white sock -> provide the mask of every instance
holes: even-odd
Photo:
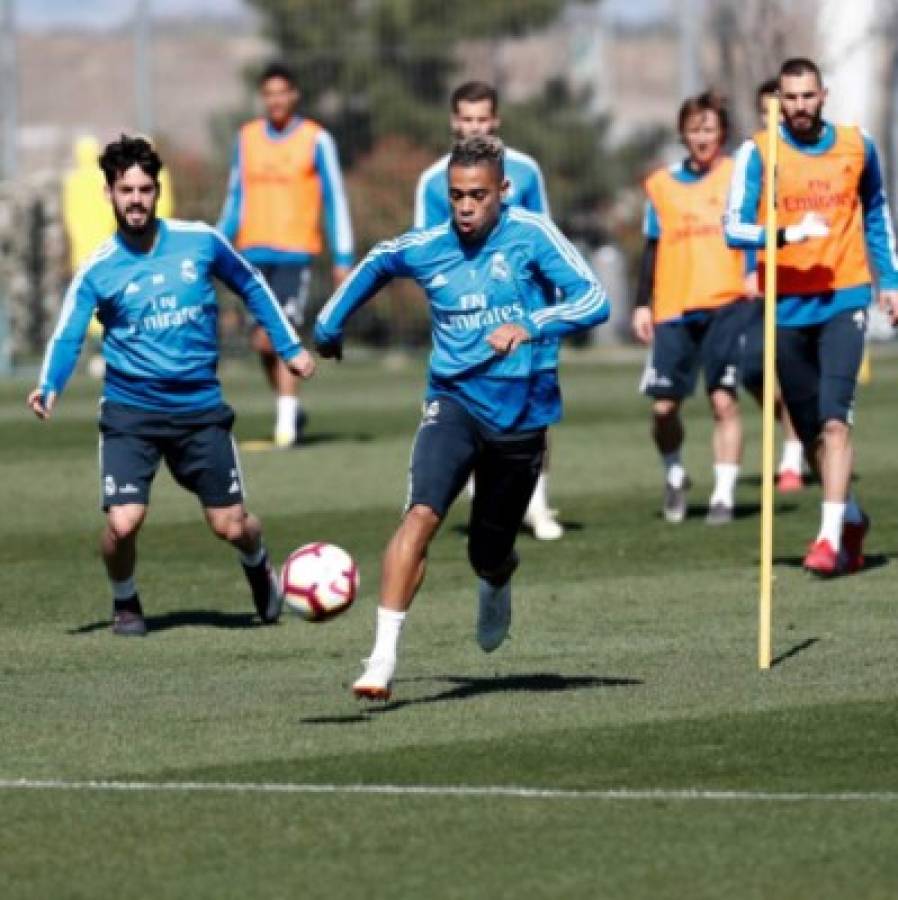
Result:
[[[379,606],[377,610],[375,643],[371,653],[371,658],[385,658],[395,660],[400,635],[406,616],[406,612],[396,611]]]
[[[863,512],[856,500],[853,494],[849,494],[845,505],[844,522],[852,524],[861,524],[863,521]]]
[[[277,398],[277,413],[276,430],[280,432],[293,433],[295,429],[296,416],[299,408],[299,402],[296,396],[288,395],[279,395]]]
[[[259,565],[264,559],[267,551],[261,541],[259,547],[256,551],[248,554],[238,551],[240,556],[241,562],[248,567],[253,568]]]
[[[734,507],[734,492],[740,469],[739,465],[727,463],[716,463],[714,467],[715,479],[715,485],[710,504],[722,503],[728,507]]]
[[[781,473],[785,471],[791,471],[801,474],[803,467],[803,446],[801,442],[797,440],[784,440],[782,448],[782,454],[778,471]]]
[[[821,526],[817,541],[826,539],[837,552],[840,548],[841,535],[846,509],[846,503],[823,501],[822,506],[822,513]]]
[[[547,497],[547,481],[545,473],[541,472],[539,475],[529,503],[526,515],[532,518],[537,518],[543,516],[547,513],[548,506]]]
[[[134,596],[137,592],[134,577],[132,576],[124,580],[118,581],[110,579],[114,600],[127,600]]]
[[[666,481],[672,488],[677,489],[682,487],[686,477],[686,472],[681,460],[679,450],[670,453],[662,454],[662,462],[665,472]]]

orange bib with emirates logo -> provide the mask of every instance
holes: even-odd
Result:
[[[236,240],[237,248],[264,247],[293,252],[316,254],[322,251],[322,240],[319,224],[322,206],[322,190],[320,178],[315,166],[315,145],[321,126],[304,119],[288,136],[274,141],[267,135],[265,119],[258,119],[244,125],[240,132],[240,175],[242,179],[242,213]]]
[[[808,212],[815,212],[825,220],[829,228],[829,236],[780,247],[777,254],[777,291],[778,295],[823,293],[869,283],[871,279],[863,227],[863,213],[859,188],[865,161],[865,148],[861,131],[853,126],[835,126],[836,136],[832,149],[818,155],[803,153],[784,140],[779,140],[777,198],[778,226],[782,228],[799,223]],[[761,197],[765,196],[768,165],[765,133],[758,133],[753,137],[764,163],[764,180]],[[762,203],[759,212],[759,224],[765,224],[766,212]],[[763,252],[759,256],[759,278],[763,284]]]
[[[733,163],[730,158],[724,156],[710,172],[697,181],[681,182],[667,169],[656,171],[645,181],[645,188],[658,216],[660,228],[653,287],[653,318],[656,323],[676,318],[686,311],[718,308],[744,295],[744,253],[727,247],[724,236],[723,220]]]

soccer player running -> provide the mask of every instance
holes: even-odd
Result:
[[[826,95],[818,67],[808,58],[792,58],[783,63],[778,78],[782,115],[777,172],[778,213],[781,226],[777,235],[777,370],[783,397],[809,460],[816,460],[823,487],[821,526],[803,561],[806,569],[823,576],[855,572],[863,567],[863,541],[871,523],[849,491],[853,464],[852,426],[856,379],[863,352],[868,308],[872,298],[870,260],[876,269],[880,289],[880,304],[893,315],[898,305],[898,260],[877,151],[871,139],[857,127],[832,125],[821,116]],[[726,233],[731,246],[760,249],[765,241],[764,185],[769,173],[765,135],[759,133],[740,148],[736,161],[728,206]]]
[[[321,221],[323,213],[333,263],[332,272],[334,287],[339,285],[353,262],[353,232],[334,139],[320,124],[297,114],[300,95],[295,74],[288,65],[272,61],[257,80],[265,115],[241,127],[233,152],[227,195],[217,226],[264,275],[294,328],[302,325],[309,296],[311,265],[323,248]],[[263,367],[277,398],[274,445],[283,448],[300,444],[307,416],[297,396],[297,378],[282,361],[262,328],[254,328],[253,345],[260,355]]]
[[[501,123],[498,111],[498,94],[493,85],[480,81],[470,81],[461,85],[452,93],[450,126],[455,139],[497,134]],[[539,164],[527,154],[506,146],[505,171],[508,188],[504,201],[511,206],[518,206],[535,213],[549,215],[550,211],[544,180]],[[448,221],[451,216],[447,177],[449,154],[443,156],[422,173],[416,189],[414,223],[416,228],[430,228]],[[547,492],[549,457],[548,442],[543,467],[526,513],[524,521],[538,540],[558,540],[564,535],[563,526],[557,521],[555,511],[549,507]]]
[[[763,399],[763,358],[764,324],[763,287],[759,282],[756,263],[757,255],[753,249],[745,252],[751,269],[748,278],[748,291],[749,299],[755,298],[746,327],[742,371],[742,384],[761,406]],[[782,428],[783,440],[781,457],[777,472],[776,488],[781,493],[790,493],[802,490],[804,486],[803,473],[804,453],[803,448],[777,386],[775,394],[775,415]],[[757,87],[755,96],[756,108],[761,131],[766,133],[769,99],[778,95],[778,80],[774,78],[766,80]]]
[[[681,523],[686,516],[689,481],[681,456],[684,434],[680,413],[681,404],[694,391],[699,365],[702,369],[714,419],[713,448],[715,481],[706,518],[708,525],[724,525],[733,519],[734,495],[742,453],[742,427],[737,395],[742,351],[741,344],[748,305],[745,300],[745,254],[726,246],[722,222],[733,161],[723,153],[729,120],[723,102],[711,92],[683,101],[678,114],[678,130],[689,156],[680,164],[654,172],[646,181],[645,243],[632,328],[640,341],[652,345],[641,388],[652,399],[653,437],[665,471],[663,514],[668,523]]]
[[[218,359],[218,309],[212,278],[218,278],[242,298],[269,335],[273,346],[296,377],[309,378],[315,370],[314,358],[304,349],[264,280],[217,231],[204,224],[156,217],[161,160],[146,140],[124,136],[107,146],[99,160],[118,230],[77,273],[65,297],[58,323],[46,351],[38,385],[26,401],[38,418],[47,420],[73,371],[92,315],[96,309],[104,330],[103,349],[106,366],[99,424],[102,507],[107,516],[100,547],[114,597],[112,632],[121,635],[145,635],[146,625],[135,581],[136,538],[147,514],[151,485],[162,457],[178,483],[199,497],[210,530],[237,549],[259,615],[264,623],[276,622],[281,610],[280,590],[263,542],[260,522],[243,505],[243,479],[231,431],[235,412],[224,403],[216,371]]]
[[[547,426],[561,418],[561,403],[557,369],[558,338],[606,321],[610,307],[602,288],[580,256],[548,218],[504,204],[504,149],[497,137],[483,136],[456,142],[449,157],[448,172],[452,218],[429,230],[415,230],[375,246],[321,311],[315,327],[315,343],[322,355],[340,357],[344,324],[350,315],[395,277],[411,277],[424,289],[430,305],[433,344],[422,420],[413,446],[406,511],[384,554],[375,643],[364,672],[352,688],[359,697],[386,698],[390,695],[400,632],[408,610],[424,578],[427,549],[451,505],[473,472],[475,479],[467,552],[478,579],[479,607],[475,637],[484,652],[492,652],[505,640],[511,617],[510,579],[519,562],[513,546],[541,467]]]

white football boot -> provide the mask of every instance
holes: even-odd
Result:
[[[552,510],[546,509],[533,512],[528,511],[524,519],[524,524],[531,529],[534,538],[540,541],[552,541],[559,540],[564,534],[564,528],[555,518]]]
[[[365,669],[363,673],[353,684],[352,691],[357,698],[363,698],[373,700],[388,700],[391,695],[391,687],[397,659],[386,657],[371,657],[365,661]]]
[[[476,640],[483,651],[489,653],[498,648],[504,641],[508,634],[511,618],[511,587],[510,580],[500,587],[496,587],[481,578],[478,582],[479,607],[476,628]]]

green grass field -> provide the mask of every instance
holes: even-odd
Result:
[[[194,500],[160,474],[140,546],[139,585],[152,630],[145,640],[121,640],[108,634],[110,600],[97,549],[96,383],[76,379],[47,427],[29,418],[23,404],[26,382],[0,386],[2,489],[0,635],[0,898],[596,898],[888,898],[898,896],[898,625],[894,561],[898,549],[895,407],[898,358],[876,359],[874,384],[861,390],[858,415],[858,493],[874,518],[867,571],[825,583],[805,576],[799,561],[818,524],[818,489],[777,501],[774,668],[756,671],[759,472],[758,413],[748,409],[748,444],[736,523],[712,530],[702,520],[711,483],[708,414],[698,400],[689,405],[687,461],[695,483],[693,516],[676,528],[659,519],[660,469],[647,440],[647,407],[635,394],[639,364],[570,360],[563,369],[568,416],[555,433],[551,495],[569,531],[560,544],[540,544],[523,534],[511,641],[489,658],[473,642],[474,588],[464,549],[465,502],[460,502],[432,549],[430,574],[406,627],[393,701],[381,706],[360,706],[347,690],[371,644],[380,551],[398,519],[422,382],[421,360],[389,367],[357,359],[327,367],[309,388],[310,442],[298,451],[245,453],[250,507],[261,515],[275,557],[313,539],[345,545],[361,563],[362,593],[355,607],[335,622],[314,627],[291,617],[275,628],[254,627],[249,598],[233,552],[206,532]],[[255,367],[232,362],[223,373],[240,440],[267,438],[271,405]],[[481,788],[467,793],[351,793],[340,785]],[[78,789],[73,785],[95,780],[144,783],[141,791]],[[17,779],[66,783],[55,789],[12,786]],[[500,787],[545,789],[547,793],[489,793]],[[295,786],[264,791],[234,789],[249,784]],[[716,791],[701,798],[673,791]]]

